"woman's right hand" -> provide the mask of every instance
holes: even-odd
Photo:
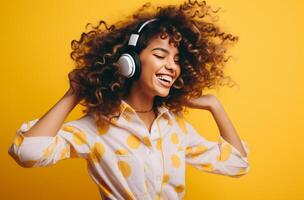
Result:
[[[74,96],[80,100],[83,98],[79,95],[79,93],[78,92],[76,80],[77,76],[77,72],[78,74],[80,69],[74,69],[70,72],[69,72],[68,76],[69,80],[69,84],[70,84],[69,88],[66,94],[69,95],[70,95]]]

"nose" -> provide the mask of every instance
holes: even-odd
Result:
[[[168,61],[165,66],[166,69],[172,71],[170,72],[175,72],[179,66],[176,62],[176,60],[175,62],[173,58],[172,60]]]

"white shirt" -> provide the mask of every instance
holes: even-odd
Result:
[[[9,153],[16,161],[20,165],[24,167],[34,167],[51,165],[65,159],[78,157],[86,159],[90,175],[98,187],[103,199],[119,200],[128,199],[150,200],[155,199],[171,200],[182,199],[185,195],[185,164],[187,163],[202,171],[234,177],[239,177],[248,173],[249,167],[247,157],[242,156],[237,149],[220,136],[218,141],[208,141],[194,129],[182,114],[174,114],[164,106],[159,108],[159,114],[153,122],[150,134],[144,123],[129,104],[122,100],[121,108],[122,114],[117,118],[111,121],[104,117],[99,120],[91,115],[86,115],[79,119],[64,123],[56,136],[41,136],[25,137],[21,134],[32,127],[39,119],[31,120],[23,123],[17,132],[13,142],[9,149]],[[243,145],[248,157],[249,149],[246,143],[242,140]]]

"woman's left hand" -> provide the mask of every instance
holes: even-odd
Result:
[[[205,94],[207,95],[202,95],[201,97],[189,100],[185,103],[185,107],[186,106],[190,108],[199,109],[203,109],[211,111],[211,109],[220,104],[220,103],[216,96],[215,96],[211,94]]]

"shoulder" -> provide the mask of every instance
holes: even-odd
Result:
[[[185,116],[186,115],[182,112],[179,112],[175,113],[171,111],[169,111],[169,113],[171,117],[171,118],[177,125],[184,134],[187,134],[189,131],[189,127],[191,130],[191,124]]]
[[[85,115],[77,119],[69,121],[64,123],[62,127],[65,130],[72,130],[74,129],[79,130],[87,134],[90,134],[94,132],[95,128],[94,117],[90,115]]]
[[[183,112],[174,112],[170,110],[168,110],[168,114],[171,118],[172,119],[176,121],[177,122],[182,120],[186,120],[186,119]]]

